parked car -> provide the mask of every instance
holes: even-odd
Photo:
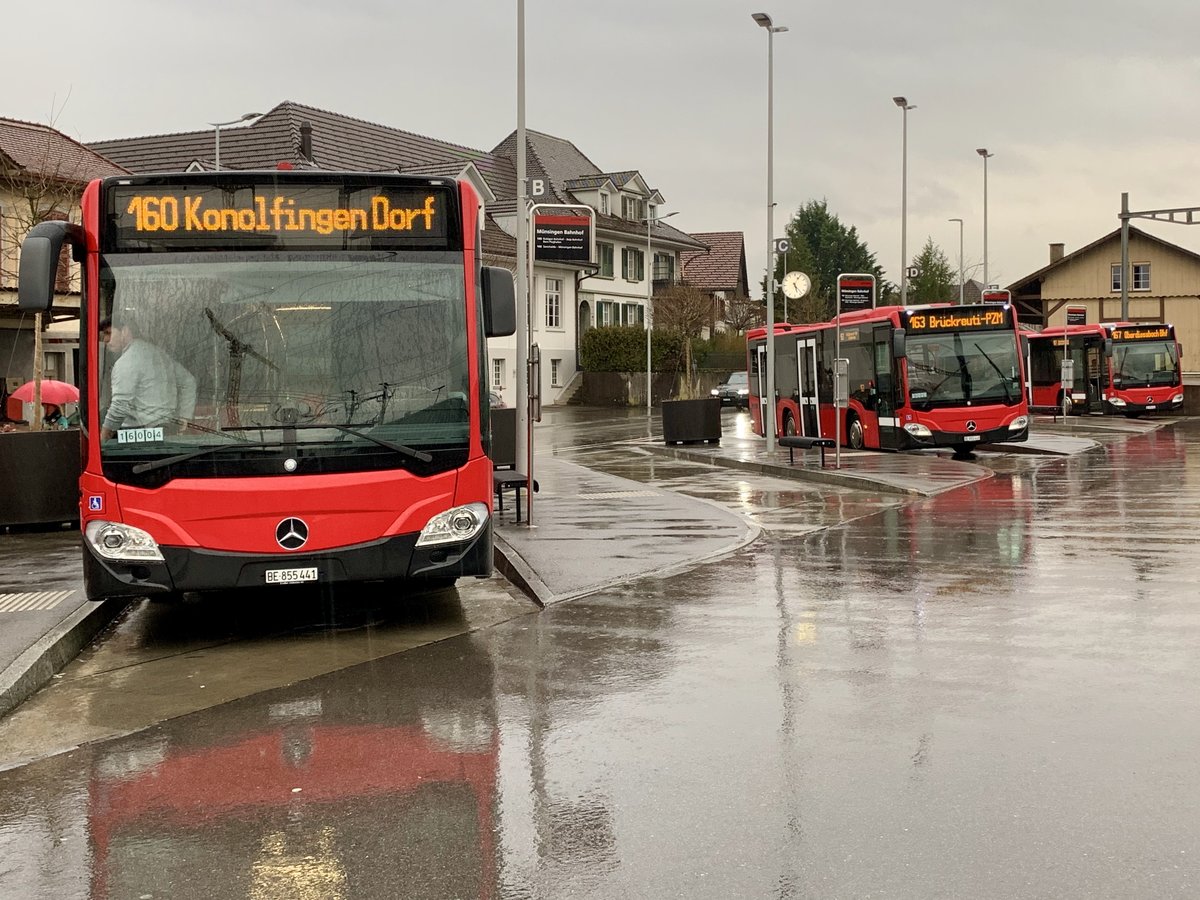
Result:
[[[489,404],[492,409],[501,409],[507,407],[501,395],[497,391],[493,390],[489,392]]]
[[[731,405],[748,408],[749,387],[747,371],[737,371],[730,374],[725,381],[711,391],[712,396],[717,397],[720,401],[722,406]]]

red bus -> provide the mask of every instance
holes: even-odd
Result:
[[[514,289],[510,272],[481,266],[478,199],[469,184],[447,179],[344,173],[280,171],[124,176],[91,182],[82,196],[82,225],[48,221],[32,229],[21,250],[19,298],[22,310],[50,310],[59,256],[67,242],[82,265],[81,337],[83,466],[80,503],[87,595],[94,599],[256,586],[415,578],[443,581],[490,573],[492,564],[492,489],[485,338],[515,331]]]
[[[1146,412],[1172,411],[1183,407],[1184,393],[1181,365],[1182,349],[1177,342],[1173,325],[1118,322],[1053,327],[1028,335],[1031,395],[1031,405],[1035,407],[1054,407],[1078,414],[1091,413],[1121,414],[1134,418]],[[1066,392],[1060,376],[1065,352],[1074,363],[1074,384]]]
[[[840,432],[849,447],[893,450],[950,447],[961,456],[980,443],[1026,441],[1028,434],[1028,411],[1015,313],[1008,303],[968,306],[883,307],[843,314],[827,324],[775,326],[776,433],[835,437],[838,416],[834,404],[834,361],[837,354],[837,330],[841,329],[841,357],[848,360],[849,397]],[[763,435],[766,390],[766,329],[748,332],[751,407],[755,431]]]

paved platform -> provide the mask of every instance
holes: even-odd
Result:
[[[1096,446],[1087,429],[1145,430],[1165,424],[1110,422],[1059,425],[1039,422],[1034,438],[1025,446],[981,447],[977,462],[952,460],[949,453],[890,453],[842,451],[840,468],[833,468],[835,454],[827,453],[828,468],[821,469],[818,451],[796,451],[794,466],[783,448],[767,454],[764,441],[750,431],[748,415],[725,411],[720,445],[664,446],[661,437],[661,419],[636,410],[551,409],[535,434],[540,492],[534,496],[533,527],[517,522],[510,503],[495,519],[497,568],[542,605],[577,597],[616,583],[652,573],[667,574],[732,551],[754,539],[759,530],[752,522],[716,502],[585,468],[558,457],[569,448],[626,444],[646,453],[787,479],[917,498],[944,492],[991,476],[991,470],[980,462],[993,452],[1032,452],[1067,456]],[[84,597],[78,532],[70,531],[0,533],[0,716],[12,709],[46,683],[121,611],[121,604],[88,602]]]

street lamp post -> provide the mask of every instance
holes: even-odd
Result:
[[[785,26],[775,26],[767,13],[752,13],[753,20],[767,31],[768,37],[767,171],[767,252],[768,270],[766,292],[767,319],[766,326],[766,360],[767,364],[766,391],[768,404],[762,420],[767,452],[772,454],[776,445],[774,388],[775,362],[774,327],[774,284],[775,254],[773,234],[773,39],[774,33],[783,33],[789,29]]]
[[[259,118],[264,114],[256,113],[245,113],[237,119],[228,121],[208,124],[213,126],[215,130],[215,150],[214,169],[220,172],[220,129],[223,127],[238,124],[242,122]]]
[[[907,305],[907,270],[909,265],[906,248],[907,204],[907,111],[916,108],[914,104],[909,104],[906,98],[902,96],[893,97],[893,102],[902,109],[903,118],[902,133],[902,223],[901,246],[901,305]]]
[[[947,221],[959,223],[960,239],[959,266],[960,273],[959,286],[959,305],[963,305],[964,301],[964,271],[963,238],[964,220],[961,218],[951,218]]]
[[[678,210],[659,217],[652,217],[648,216],[644,219],[647,228],[646,239],[646,258],[644,267],[646,280],[646,308],[645,312],[646,342],[646,406],[647,416],[651,414],[652,403],[651,398],[652,378],[651,359],[652,305],[652,291],[653,273],[651,243],[651,224],[678,214]]]
[[[979,148],[975,151],[983,158],[983,279],[984,289],[988,288],[989,284],[988,263],[988,214],[987,159],[995,155],[984,148]]]

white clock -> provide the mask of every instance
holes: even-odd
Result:
[[[798,271],[792,271],[785,274],[782,281],[782,288],[785,295],[789,299],[798,299],[806,295],[809,290],[811,285],[809,277],[805,273]]]

